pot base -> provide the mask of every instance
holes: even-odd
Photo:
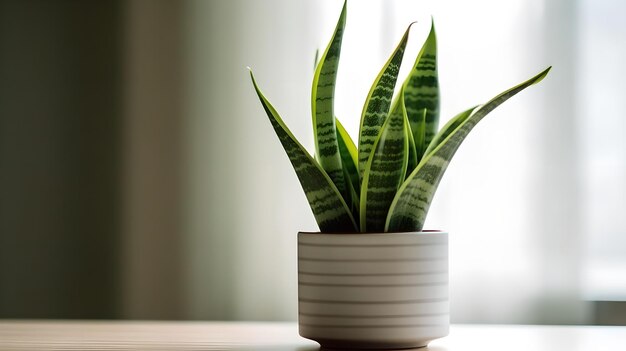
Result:
[[[361,340],[357,341],[325,339],[313,340],[321,344],[321,350],[331,351],[350,350],[412,350],[421,349],[427,346],[429,341],[413,342],[397,342],[392,343],[384,342],[369,342]]]

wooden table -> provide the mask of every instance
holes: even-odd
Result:
[[[296,323],[218,322],[198,322],[64,321],[0,321],[0,350],[186,350],[310,351],[319,349],[317,343],[298,337]],[[430,343],[428,350],[437,351],[522,351],[593,351],[626,350],[626,327],[573,326],[465,325],[452,325],[450,336]]]

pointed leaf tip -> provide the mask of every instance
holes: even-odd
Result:
[[[257,91],[257,93],[259,89],[255,78],[253,73],[252,69],[249,68],[249,72],[253,85],[253,86]]]
[[[435,32],[435,28],[434,17],[435,16],[431,15],[431,26],[430,30],[431,34],[433,32]]]
[[[552,68],[552,66],[550,66],[533,78],[533,83],[531,84],[536,84],[540,82],[545,78]]]
[[[408,38],[410,30],[414,24],[415,24],[419,21],[414,21],[408,24],[407,29],[406,29],[404,34],[402,40],[406,40]]]

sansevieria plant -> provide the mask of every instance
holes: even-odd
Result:
[[[528,80],[501,93],[482,105],[471,107],[455,116],[439,130],[439,102],[440,98],[437,68],[437,46],[434,25],[417,56],[410,73],[399,88],[397,95],[393,98],[399,71],[409,36],[410,24],[399,43],[373,82],[362,111],[357,147],[334,114],[334,93],[342,41],[346,20],[345,2],[334,33],[316,66],[312,87],[311,105],[315,148],[315,157],[311,156],[291,132],[275,109],[262,93],[252,73],[252,83],[275,131],[295,170],[322,233],[377,232],[416,232],[422,230],[432,199],[444,173],[455,152],[477,123],[499,105],[526,88],[541,81],[549,73],[550,67]]]

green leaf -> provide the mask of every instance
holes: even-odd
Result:
[[[406,175],[408,176],[415,168],[419,162],[419,158],[422,154],[421,150],[422,146],[420,144],[419,148],[414,139],[414,134],[411,126],[407,116],[405,121],[407,134],[409,154]],[[397,109],[399,103],[404,102],[403,94],[399,94],[396,98],[393,104],[393,110]],[[422,136],[421,140],[423,140],[423,136],[425,128],[422,118],[422,123],[417,125],[420,130],[416,133],[418,136]],[[423,117],[425,115],[425,111],[422,114]],[[404,107],[406,111],[406,104]],[[399,97],[402,96],[402,99]]]
[[[417,121],[417,123],[414,123],[416,130],[413,131],[414,143],[415,143],[417,158],[419,162],[423,156],[425,150],[427,122],[426,124],[427,109],[425,107],[422,111],[421,116]]]
[[[337,138],[334,110],[334,97],[337,72],[346,17],[346,4],[345,2],[333,35],[315,70],[312,88],[312,116],[314,135],[315,153],[319,163],[330,177],[344,198],[348,198],[350,196],[346,187]]]
[[[361,207],[360,216],[360,232],[380,232],[384,230],[387,214],[395,194],[405,178],[409,154],[409,141],[407,137],[406,114],[404,103],[400,101],[386,120],[376,141],[364,172],[360,202]],[[402,94],[399,99],[402,100]]]
[[[405,121],[406,129],[406,136],[408,140],[409,144],[409,152],[406,175],[408,175],[414,170],[418,163],[416,147],[415,142],[413,138],[413,134],[411,130],[410,124],[407,117]]]
[[[358,223],[360,205],[359,204],[360,180],[357,166],[357,150],[351,138],[339,120],[336,117],[337,135],[338,143],[341,156],[344,175],[348,189],[349,197],[344,199],[348,204],[357,223]]]
[[[502,103],[526,88],[541,81],[549,73],[551,66],[537,75],[522,83],[496,96],[477,110],[454,130],[428,155],[422,161],[402,185],[396,195],[390,208],[385,227],[385,231],[392,232],[422,231],[427,213],[437,187],[450,161],[458,148],[477,123],[481,121],[486,115]]]
[[[434,150],[440,143],[460,125],[465,121],[478,106],[477,105],[458,114],[447,122],[441,130],[437,133],[428,146],[424,153],[424,157]]]
[[[357,149],[349,134],[340,122],[339,119],[336,119],[337,135],[340,153],[342,160],[342,166],[349,176],[347,178],[357,192],[360,192],[360,179],[357,167],[358,160],[357,159]]]
[[[415,61],[413,68],[404,83],[404,96],[408,118],[411,125],[414,139],[418,148],[418,159],[421,158],[425,147],[420,149],[417,144],[423,129],[424,137],[424,145],[428,146],[438,130],[440,97],[437,68],[437,44],[433,20],[430,32]],[[424,109],[426,109],[425,126],[420,125],[423,118]]]
[[[260,90],[250,70],[250,75],[256,92],[271,123],[294,168],[318,224],[322,232],[357,232],[358,228],[349,209],[335,185],[326,173],[309,154],[304,147],[300,144],[287,127],[277,112]]]
[[[400,42],[376,78],[370,90],[365,102],[361,118],[359,136],[359,170],[361,176],[363,174],[374,144],[379,134],[380,130],[388,115],[401,63],[407,42],[411,23],[405,32]]]
[[[347,182],[349,192],[350,196],[348,203],[348,207],[350,208],[352,215],[356,223],[359,223],[360,209],[360,203],[359,194],[354,187],[351,182]],[[349,175],[344,168],[344,175],[348,180]]]

